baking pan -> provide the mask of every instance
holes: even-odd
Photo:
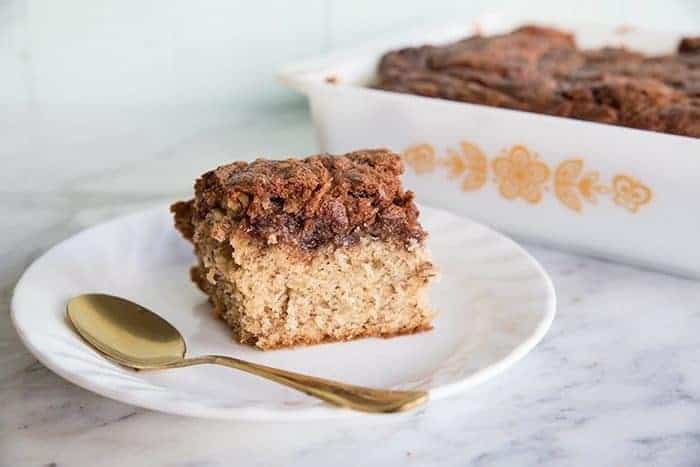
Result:
[[[364,147],[388,147],[402,154],[406,163],[405,185],[416,193],[418,202],[439,206],[490,225],[519,238],[582,253],[692,277],[700,278],[700,216],[694,203],[700,199],[700,139],[525,112],[370,89],[379,59],[384,52],[398,47],[446,43],[477,32],[489,35],[508,31],[529,22],[492,14],[477,20],[414,33],[286,67],[280,74],[280,80],[308,97],[321,150],[336,154]],[[573,32],[579,45],[586,48],[607,45],[623,45],[652,54],[673,52],[681,34],[644,31],[632,28],[574,24],[548,24]]]

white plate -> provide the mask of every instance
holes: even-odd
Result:
[[[221,367],[203,366],[156,372],[133,372],[110,362],[86,345],[70,327],[65,319],[65,303],[73,295],[90,292],[105,292],[132,299],[165,317],[183,333],[188,345],[188,354],[227,354],[277,367],[369,386],[428,389],[432,400],[459,393],[498,374],[528,353],[547,332],[555,313],[555,294],[551,281],[539,264],[514,242],[481,225],[440,210],[423,207],[421,221],[430,234],[429,245],[442,276],[431,292],[431,300],[440,312],[432,332],[389,339],[365,339],[352,342],[265,352],[234,343],[225,324],[212,318],[205,297],[189,282],[188,269],[195,261],[189,244],[173,229],[171,216],[165,208],[141,212],[90,228],[56,246],[32,264],[17,284],[12,303],[13,323],[26,346],[45,366],[77,385],[119,401],[169,413],[212,418],[269,420],[314,419],[347,416],[355,412],[333,408],[289,389],[246,374]]]

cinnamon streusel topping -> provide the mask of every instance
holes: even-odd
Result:
[[[195,182],[195,199],[174,204],[171,209],[176,214],[176,225],[186,238],[191,238],[194,232],[193,225],[204,220],[212,211],[220,212],[214,234],[221,241],[234,232],[247,235],[268,244],[289,244],[305,250],[311,250],[330,242],[340,245],[354,243],[362,236],[368,235],[385,240],[394,240],[409,244],[422,241],[427,235],[418,222],[418,211],[413,201],[413,192],[403,190],[400,181],[403,165],[398,155],[385,149],[355,151],[341,156],[322,154],[303,159],[271,160],[259,159],[251,163],[235,162],[205,173]]]

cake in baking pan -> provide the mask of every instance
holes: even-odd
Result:
[[[651,56],[621,47],[606,47],[598,49],[582,49],[578,47],[572,34],[552,28],[528,25],[503,35],[485,36],[476,35],[447,45],[405,48],[386,53],[380,61],[376,88],[393,91],[599,122],[700,138],[700,37],[682,39],[675,54]]]

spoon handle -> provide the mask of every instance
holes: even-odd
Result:
[[[335,405],[360,411],[376,413],[388,413],[409,410],[426,402],[428,398],[428,393],[424,391],[409,391],[376,389],[356,386],[321,378],[278,369],[225,356],[211,355],[185,359],[163,366],[167,368],[173,368],[204,364],[212,364],[224,366],[240,370],[274,381]]]

